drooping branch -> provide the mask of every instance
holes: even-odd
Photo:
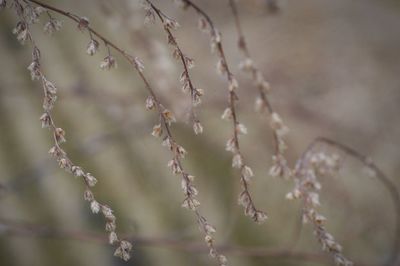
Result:
[[[238,201],[244,208],[245,215],[251,217],[252,220],[258,223],[264,222],[267,218],[267,214],[257,208],[249,189],[249,184],[251,179],[254,175],[252,170],[245,161],[245,160],[240,148],[239,135],[247,133],[247,129],[243,124],[239,122],[236,106],[238,99],[236,92],[239,88],[239,84],[232,73],[228,64],[222,42],[221,35],[215,26],[213,22],[206,12],[202,10],[199,6],[188,0],[181,0],[184,8],[191,7],[197,12],[200,18],[199,21],[199,29],[206,32],[210,35],[212,49],[215,50],[218,58],[217,69],[219,73],[225,77],[228,84],[229,101],[228,105],[221,118],[232,121],[233,131],[233,136],[229,138],[226,144],[226,150],[233,154],[232,163],[232,167],[240,169],[240,178],[241,190]]]
[[[109,40],[90,26],[88,19],[35,0],[24,0],[28,3],[34,3],[41,7],[59,14],[68,18],[76,22],[79,30],[88,32],[90,37],[90,41],[87,48],[87,53],[91,55],[95,54],[99,47],[99,43],[95,37],[101,40],[104,44],[107,50],[107,55],[99,66],[103,69],[108,70],[116,66],[116,62],[114,58],[111,54],[111,48],[124,57],[135,69],[145,86],[150,95],[146,101],[146,108],[149,110],[154,110],[158,113],[159,119],[159,123],[153,127],[152,136],[161,137],[165,131],[162,144],[167,147],[172,154],[173,158],[167,163],[174,174],[181,175],[182,178],[181,183],[185,198],[181,206],[193,211],[200,228],[205,236],[204,239],[209,249],[211,256],[217,260],[220,266],[224,266],[228,263],[225,256],[219,253],[215,247],[213,234],[215,233],[215,229],[202,214],[198,210],[200,203],[196,198],[198,192],[193,183],[194,176],[185,171],[181,161],[186,154],[185,149],[177,143],[172,134],[171,129],[171,123],[176,122],[172,112],[165,108],[158,98],[154,90],[150,84],[144,73],[144,68],[143,64],[138,57],[133,56]],[[121,241],[121,246],[116,252],[116,255],[123,257],[125,260],[129,259],[129,252],[125,252],[125,247],[128,243],[125,241]],[[91,208],[97,212],[99,207],[97,201],[91,201],[97,205]],[[118,250],[123,249],[122,255]],[[129,246],[128,251],[130,251],[131,246]]]

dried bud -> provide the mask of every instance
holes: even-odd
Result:
[[[49,35],[51,35],[55,32],[60,30],[62,26],[62,22],[58,20],[54,19],[49,20],[44,26],[44,32]]]
[[[151,110],[155,107],[155,102],[153,97],[151,96],[149,96],[146,100],[146,109]]]
[[[143,62],[139,59],[141,58],[135,57],[133,60],[134,65],[137,70],[142,73],[143,72],[145,67],[144,66]]]
[[[231,108],[226,108],[223,113],[221,117],[222,119],[227,120],[228,120],[232,119],[233,115],[232,117],[232,112]]]
[[[256,211],[255,216],[253,216],[254,221],[258,223],[262,223],[268,219],[268,217],[264,212],[260,211]]]
[[[159,137],[161,136],[163,131],[162,128],[161,124],[158,124],[153,127],[152,135],[155,137]]]
[[[155,22],[155,15],[151,7],[147,6],[148,7],[145,7],[146,12],[144,20],[144,24],[146,25],[151,23],[154,24]]]
[[[65,131],[61,128],[56,128],[54,134],[57,142],[60,143],[66,142],[65,135]]]
[[[100,205],[96,200],[92,200],[90,204],[90,206],[92,213],[96,214],[99,213],[100,209]]]
[[[270,123],[271,128],[276,131],[279,136],[281,137],[285,135],[289,130],[284,124],[282,120],[279,115],[275,112],[271,114]]]
[[[119,247],[115,250],[114,255],[115,256],[119,257],[125,261],[128,261],[130,258],[131,257],[130,254],[132,248],[132,244],[127,241],[123,240],[120,243]]]
[[[81,167],[77,166],[72,166],[71,171],[72,169],[72,174],[73,172],[74,176],[79,177],[84,175],[85,174]]]
[[[176,147],[176,152],[179,157],[183,159],[187,153],[186,151],[182,146],[178,145]]]
[[[28,67],[27,69],[30,71],[32,81],[33,80],[39,80],[41,77],[40,68],[40,64],[38,60],[34,60]]]
[[[244,71],[252,71],[250,70],[254,69],[254,63],[252,59],[251,58],[247,58],[239,64],[239,68]]]
[[[88,28],[89,26],[89,19],[85,17],[82,17],[79,19],[78,26],[77,25],[78,29],[82,31]]]
[[[111,231],[109,235],[109,244],[113,245],[114,243],[118,242],[118,238],[116,233],[113,231]]]
[[[219,59],[217,63],[217,70],[218,74],[222,75],[226,73],[227,71],[226,63],[223,59]]]
[[[231,78],[229,82],[229,91],[233,91],[237,90],[239,86],[237,80],[235,78]]]
[[[265,103],[261,97],[257,97],[255,102],[254,107],[255,111],[260,113],[264,112],[266,108],[266,104]]]
[[[29,35],[28,28],[25,22],[20,22],[22,21],[18,22],[16,26],[13,30],[13,34],[17,35],[17,39],[21,44],[25,44],[26,40],[27,40]]]
[[[226,150],[231,152],[235,152],[236,150],[236,143],[235,138],[231,138],[227,141],[226,146]]]
[[[172,113],[172,112],[167,109],[164,109],[162,113],[163,116],[165,120],[168,124],[171,124],[172,122],[176,122],[176,120]]]
[[[117,64],[114,57],[110,55],[108,56],[106,56],[100,64],[100,68],[103,70],[110,70],[112,68],[116,68],[117,66]]]
[[[200,29],[203,33],[204,32],[208,33],[210,30],[209,24],[205,18],[204,17],[200,17],[198,21],[198,25],[199,31]]]
[[[194,61],[195,60],[187,56],[184,57],[186,65],[189,69],[190,69],[194,67],[195,66]]]
[[[193,125],[193,129],[196,135],[203,133],[203,127],[199,121],[196,121]]]
[[[94,200],[94,196],[92,192],[90,191],[92,190],[86,189],[84,192],[84,199],[87,201],[92,202]]]
[[[247,182],[251,180],[249,179],[254,176],[253,172],[251,168],[249,166],[245,165],[242,169],[241,173],[243,177]]]
[[[247,132],[247,128],[242,124],[240,123],[236,125],[236,130],[238,134],[247,134],[248,130]]]
[[[46,93],[50,94],[55,95],[57,91],[57,89],[53,83],[44,78],[43,77],[44,81],[44,87],[46,91]]]
[[[228,261],[227,260],[226,256],[222,255],[218,255],[218,258],[219,264],[223,266],[227,264]]]
[[[164,21],[164,26],[168,29],[175,30],[180,26],[178,22],[174,20],[169,18],[165,18]]]
[[[87,46],[87,51],[86,49],[87,54],[91,55],[92,57],[98,50],[99,46],[99,42],[97,40],[91,39]]]
[[[205,223],[204,226],[205,233],[208,235],[210,235],[216,232],[216,230],[213,226],[208,223]]]
[[[52,124],[51,122],[51,118],[49,114],[48,113],[44,113],[40,118],[40,120],[42,123],[42,128],[49,128]]]
[[[116,226],[115,222],[107,222],[105,228],[106,231],[109,232],[115,231],[116,227]]]
[[[85,180],[88,186],[90,187],[94,187],[97,182],[97,179],[89,173],[88,173],[84,175]]]
[[[237,168],[241,168],[243,165],[242,156],[238,153],[234,155],[232,161],[232,167]]]
[[[201,206],[200,205],[200,202],[198,200],[191,198],[187,198],[183,201],[182,206],[182,207],[190,210],[195,211],[197,207]]]
[[[173,174],[181,174],[182,172],[182,170],[177,160],[173,159],[169,161],[167,165],[172,170]]]
[[[171,139],[167,136],[163,139],[162,144],[162,146],[164,146],[168,148],[168,149],[172,151],[173,146],[172,143]]]

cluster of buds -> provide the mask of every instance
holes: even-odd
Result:
[[[33,41],[28,25],[37,22],[39,15],[45,10],[41,7],[34,7],[29,4],[23,5],[17,1],[15,1],[16,14],[21,18],[13,32],[17,35],[17,39],[22,43],[29,39],[33,43],[32,61],[28,68],[30,72],[32,80],[41,80],[44,95],[43,104],[44,113],[41,115],[40,120],[43,128],[48,128],[52,133],[54,142],[54,146],[49,150],[49,154],[56,160],[61,168],[75,176],[83,179],[86,185],[86,189],[84,193],[84,199],[89,202],[91,211],[96,214],[101,213],[104,217],[106,221],[105,229],[109,235],[109,243],[112,245],[118,245],[114,255],[126,260],[130,259],[130,253],[132,246],[129,242],[119,239],[116,233],[116,219],[111,208],[104,204],[99,203],[95,198],[91,188],[96,185],[97,179],[91,174],[84,171],[81,167],[74,164],[69,158],[61,146],[66,140],[66,132],[61,128],[56,126],[53,120],[51,113],[57,98],[57,88],[53,82],[49,81],[41,71],[40,58],[40,51]],[[61,23],[54,19],[47,10],[47,12],[50,18],[49,22],[45,24],[45,32],[50,33],[60,29]],[[85,23],[80,22],[82,30]]]
[[[50,19],[44,26],[44,32],[47,34],[51,35],[55,32],[60,31],[60,30],[62,26],[62,22],[58,20],[53,18],[54,17],[50,17]]]
[[[267,215],[263,212],[257,209],[253,201],[248,188],[251,179],[254,175],[253,171],[249,166],[244,163],[243,157],[240,152],[239,145],[239,136],[242,135],[247,134],[247,128],[242,124],[237,121],[234,114],[234,110],[231,103],[231,106],[225,109],[221,117],[222,119],[227,120],[232,120],[235,125],[235,131],[233,137],[229,138],[226,144],[226,150],[233,154],[232,161],[232,167],[240,170],[240,181],[242,190],[239,195],[238,201],[239,205],[243,206],[245,215],[249,217],[254,221],[258,223],[262,223],[267,219]],[[232,79],[229,87],[230,93],[234,93],[235,90],[238,86],[236,80]]]
[[[100,64],[100,68],[103,70],[110,70],[117,67],[117,65],[116,61],[114,57],[110,55],[107,55]]]
[[[313,227],[315,235],[321,245],[322,249],[330,253],[335,261],[336,265],[347,266],[353,265],[353,263],[344,257],[341,246],[325,228],[325,223],[327,219],[322,215],[317,210],[320,205],[319,196],[321,185],[317,178],[330,174],[331,175],[338,171],[339,165],[339,157],[335,154],[330,155],[322,152],[316,152],[311,149],[307,152],[299,160],[294,171],[293,175],[295,182],[295,187],[291,192],[286,195],[287,199],[301,199],[303,203],[303,223],[310,223]]]
[[[273,131],[274,138],[276,147],[275,151],[275,155],[273,157],[273,163],[269,171],[270,175],[275,177],[280,176],[278,177],[288,178],[292,175],[291,170],[284,155],[284,153],[287,148],[284,137],[285,137],[289,130],[287,126],[283,122],[280,116],[274,111],[270,116],[270,126]]]
[[[157,15],[163,24],[163,27],[167,35],[167,40],[172,49],[172,56],[177,60],[182,62],[183,67],[183,71],[180,77],[180,82],[182,85],[182,92],[189,92],[191,96],[190,116],[195,134],[200,134],[203,132],[203,128],[198,118],[194,109],[201,103],[201,98],[205,92],[201,89],[199,89],[194,86],[189,73],[189,69],[194,68],[194,60],[188,56],[183,53],[172,31],[177,29],[180,25],[175,20],[170,18],[153,5],[149,0],[144,3],[144,8],[146,13],[145,18],[145,23],[154,22]]]

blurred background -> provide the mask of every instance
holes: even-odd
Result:
[[[72,160],[97,177],[99,182],[94,191],[98,199],[109,204],[115,211],[119,233],[134,238],[133,258],[126,263],[112,256],[113,248],[105,243],[104,222],[101,216],[92,214],[82,195],[83,183],[61,170],[47,153],[52,144],[50,132],[41,128],[39,118],[41,114],[42,90],[39,82],[32,81],[26,68],[31,62],[30,45],[21,46],[11,32],[17,20],[12,9],[4,9],[0,15],[0,265],[54,265],[216,265],[204,248],[201,235],[191,213],[180,207],[183,198],[180,187],[180,178],[171,174],[166,166],[171,154],[150,134],[158,119],[155,113],[145,111],[146,90],[136,74],[117,54],[118,68],[111,71],[101,71],[99,65],[106,53],[103,47],[93,58],[86,54],[88,35],[77,30],[75,23],[56,15],[63,23],[62,30],[49,37],[42,32],[45,17],[32,29],[37,43],[42,52],[42,65],[47,77],[57,85],[59,97],[54,112],[56,123],[66,131],[67,142],[64,146]],[[216,242],[224,246],[231,265],[332,265],[331,259],[321,251],[309,224],[299,227],[301,206],[298,201],[286,201],[285,196],[293,187],[293,181],[273,178],[268,174],[274,149],[266,115],[255,114],[253,107],[257,92],[246,74],[241,73],[237,67],[242,58],[237,48],[237,38],[232,15],[227,0],[215,1],[210,0],[194,1],[206,10],[222,33],[228,61],[240,84],[238,108],[239,120],[247,126],[249,133],[241,138],[243,154],[256,174],[251,187],[257,205],[268,212],[269,219],[264,225],[256,225],[246,217],[237,202],[239,173],[231,167],[231,154],[225,151],[225,141],[231,135],[231,124],[220,120],[220,116],[227,105],[227,87],[224,79],[216,74],[216,57],[210,53],[209,38],[197,29],[197,14],[192,10],[183,11],[170,1],[154,1],[165,13],[178,21],[181,26],[175,33],[183,51],[195,59],[196,66],[191,72],[195,85],[206,92],[198,112],[205,130],[201,136],[195,136],[186,120],[189,98],[181,92],[179,81],[182,66],[174,60],[159,22],[144,26],[144,12],[138,0],[44,1],[63,9],[89,18],[92,26],[111,40],[143,60],[146,74],[165,105],[176,114],[178,122],[172,128],[177,140],[189,153],[183,164],[196,178],[202,212],[217,229]],[[324,0],[276,1],[278,9],[272,8],[270,1],[254,0],[239,0],[238,6],[244,32],[254,59],[271,84],[271,102],[290,128],[287,157],[291,166],[316,136],[326,136],[346,144],[371,157],[396,185],[400,187],[400,115],[400,2],[393,0]],[[337,177],[322,179],[321,211],[328,219],[327,228],[343,246],[345,255],[361,265],[381,265],[390,255],[395,237],[395,210],[389,194],[377,180],[369,176],[363,166],[344,155],[342,168]],[[292,249],[295,255],[284,255]]]

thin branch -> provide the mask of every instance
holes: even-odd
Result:
[[[221,117],[228,120],[232,120],[233,132],[233,137],[228,140],[226,146],[226,150],[233,153],[232,166],[240,170],[240,177],[241,191],[239,195],[239,204],[243,206],[244,208],[245,215],[251,217],[252,220],[258,223],[262,223],[267,219],[267,215],[256,207],[249,189],[249,181],[254,175],[252,170],[245,162],[244,158],[240,149],[239,134],[247,134],[247,129],[243,124],[239,123],[236,107],[236,101],[238,101],[238,97],[236,91],[239,87],[238,83],[230,69],[227,61],[224,49],[222,45],[221,36],[210,17],[198,6],[189,0],[182,0],[186,7],[192,7],[199,15],[201,19],[199,25],[202,30],[207,30],[211,37],[212,48],[216,50],[219,59],[217,66],[218,70],[227,80],[229,92],[229,105]]]
[[[199,211],[198,208],[200,204],[196,198],[197,190],[193,184],[194,177],[185,171],[182,165],[181,161],[187,152],[175,141],[170,128],[171,122],[175,122],[175,119],[170,111],[163,106],[157,96],[144,74],[144,67],[142,63],[138,58],[131,55],[121,48],[106,38],[90,26],[87,19],[35,0],[26,0],[52,11],[69,18],[77,23],[79,29],[89,31],[91,42],[94,41],[92,35],[102,40],[107,48],[108,55],[103,62],[106,69],[110,69],[110,67],[115,65],[115,61],[110,54],[110,47],[120,54],[133,66],[141,79],[150,95],[146,101],[146,106],[149,110],[154,109],[158,112],[160,123],[153,128],[153,136],[161,136],[163,127],[166,132],[166,136],[163,141],[163,145],[167,146],[173,155],[173,159],[168,164],[171,168],[174,174],[178,174],[182,176],[182,187],[185,197],[182,206],[190,210],[195,214],[196,220],[205,237],[205,241],[209,249],[211,256],[217,260],[220,266],[225,266],[227,262],[226,257],[218,252],[215,247],[213,234],[216,230]]]
[[[47,238],[64,240],[68,239],[77,241],[92,242],[100,244],[106,244],[107,240],[102,234],[91,232],[57,229],[46,226],[20,221],[0,218],[0,235],[12,237],[19,236],[24,237]],[[294,251],[283,249],[273,249],[261,247],[247,247],[232,245],[221,245],[217,248],[228,254],[243,257],[261,257],[271,259],[295,261],[316,262],[329,264],[327,257],[319,253],[311,253],[299,251]],[[203,243],[182,240],[169,237],[145,237],[124,235],[124,238],[133,241],[136,246],[149,247],[159,247],[191,253],[207,253],[208,249],[204,248]],[[367,264],[358,263],[359,266]]]

